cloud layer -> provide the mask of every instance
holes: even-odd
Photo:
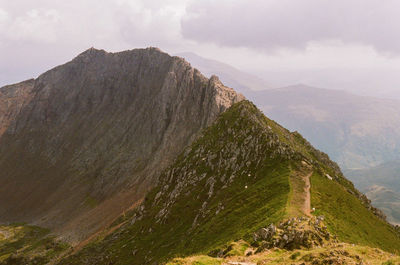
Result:
[[[188,13],[182,22],[182,32],[184,37],[201,42],[210,42],[225,46],[246,47],[267,50],[273,50],[284,48],[304,49],[311,42],[321,42],[335,40],[339,40],[345,43],[368,45],[372,46],[378,51],[394,53],[400,52],[400,17],[398,13],[400,9],[400,1],[394,0],[303,0],[299,1],[287,0],[244,0],[230,1],[224,0],[222,1],[199,1],[188,7]]]
[[[136,1],[124,0],[105,1],[87,0],[72,0],[68,1],[52,0],[38,0],[34,1],[26,0],[0,0],[0,85],[20,81],[24,79],[34,77],[52,67],[70,60],[81,52],[91,47],[101,48],[111,51],[116,51],[138,47],[157,46],[167,49],[174,47],[180,38],[180,20],[185,9],[185,1],[177,0],[140,0]]]
[[[279,74],[278,84],[302,82],[329,87],[334,83],[336,88],[344,87],[353,77],[356,70],[367,74],[358,75],[370,77],[360,81],[357,89],[363,89],[367,83],[399,90],[397,74],[400,70],[400,18],[397,14],[400,9],[400,1],[396,0],[178,0],[110,0],[106,1],[88,0],[0,0],[0,86],[32,78],[57,65],[64,63],[90,47],[94,47],[112,51],[117,51],[141,47],[156,46],[170,53],[191,52],[228,63],[236,67],[259,75],[269,81]],[[377,71],[394,73],[382,83],[382,78],[372,74]],[[321,71],[332,73],[330,78],[317,73]],[[343,79],[343,73],[347,73],[347,77]],[[317,79],[322,82],[310,82]]]

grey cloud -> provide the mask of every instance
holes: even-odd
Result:
[[[267,50],[272,50],[284,47],[288,48],[303,49],[309,42],[316,41],[339,40],[345,43],[353,43],[371,45],[378,51],[400,53],[400,1],[394,0],[300,0],[240,0],[238,1],[201,1],[194,3],[188,7],[186,16],[182,21],[182,34],[186,38],[201,42],[210,42],[225,46],[253,48]]]

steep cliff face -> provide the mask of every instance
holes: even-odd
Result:
[[[70,62],[46,72],[33,82],[32,99],[21,111],[17,120],[12,121],[0,140],[0,222],[23,221],[46,226],[54,229],[70,241],[78,241],[107,224],[129,207],[133,207],[154,184],[160,171],[167,167],[185,147],[194,140],[199,131],[211,124],[222,111],[243,98],[231,89],[223,86],[216,77],[207,78],[180,57],[172,57],[155,48],[147,48],[115,53],[108,53],[101,50],[89,49]]]
[[[13,85],[11,85],[0,88],[0,137],[6,131],[9,126],[11,122],[15,120],[17,116],[26,104],[28,104],[32,98],[32,94],[31,92],[34,84],[34,80],[32,79]]]

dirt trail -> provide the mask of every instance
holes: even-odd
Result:
[[[307,216],[311,216],[311,203],[310,188],[311,186],[310,182],[310,178],[313,172],[311,171],[309,174],[305,175],[303,175],[303,179],[305,183],[304,192],[304,198],[303,211]]]
[[[299,171],[294,171],[290,177],[291,193],[288,206],[288,213],[290,217],[297,217],[302,215],[311,216],[311,202],[310,189],[311,185],[310,182],[310,178],[313,172],[312,168],[307,164],[303,164],[303,166]]]

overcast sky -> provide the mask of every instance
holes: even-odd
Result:
[[[52,67],[70,60],[81,52],[91,47],[114,51],[143,47],[156,46],[170,53],[190,51],[206,57],[222,61],[243,70],[258,74],[265,79],[278,83],[302,82],[332,88],[361,90],[366,87],[371,90],[383,91],[400,90],[400,82],[397,76],[400,71],[400,1],[396,0],[214,0],[115,0],[111,1],[87,0],[34,0],[0,0],[0,86],[34,77]]]

